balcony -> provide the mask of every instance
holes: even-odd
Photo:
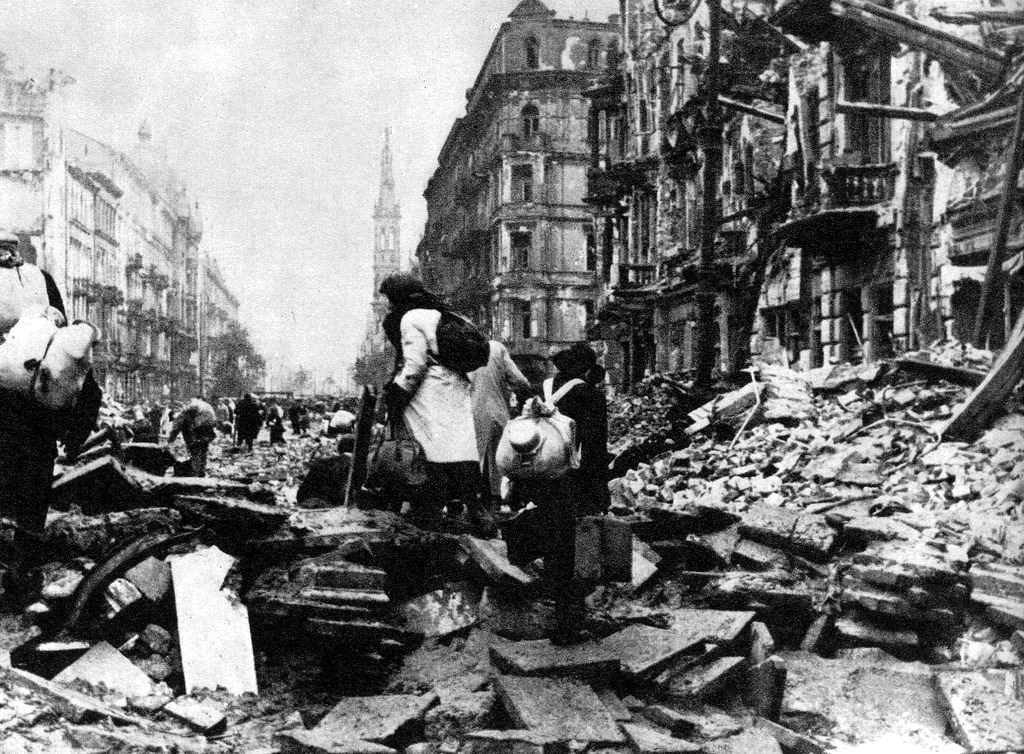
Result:
[[[657,266],[653,264],[618,264],[615,286],[617,289],[640,288],[647,286],[655,282],[657,275]]]
[[[790,219],[779,228],[778,237],[797,245],[819,244],[840,250],[843,246],[835,243],[835,239],[843,237],[870,239],[895,221],[892,203],[895,196],[895,180],[900,170],[895,162],[871,165],[826,165],[821,178],[825,188],[824,196],[820,198],[806,193],[796,201],[790,214]]]
[[[527,136],[511,133],[502,134],[501,151],[505,153],[526,152],[546,152],[551,150],[551,140],[549,135],[543,132],[536,132]]]
[[[874,205],[893,200],[895,190],[895,179],[899,171],[896,162],[876,165],[846,166],[835,166],[825,172],[823,177],[828,189],[826,204],[828,209],[848,208]]]

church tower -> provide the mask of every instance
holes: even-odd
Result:
[[[401,212],[395,193],[391,145],[391,127],[385,129],[385,139],[381,159],[381,180],[373,217],[375,229],[374,256],[373,266],[374,274],[374,292],[375,310],[381,303],[378,291],[383,280],[400,269],[400,232]]]
[[[384,133],[384,144],[381,157],[381,177],[378,197],[374,207],[373,289],[371,310],[367,322],[367,329],[353,373],[354,381],[358,384],[382,386],[389,378],[394,360],[394,351],[384,338],[382,323],[388,309],[387,299],[379,293],[381,282],[390,275],[400,271],[400,234],[401,212],[395,192],[391,143],[391,130],[389,126]]]

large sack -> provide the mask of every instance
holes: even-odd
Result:
[[[568,382],[557,392],[552,393],[550,380],[545,382],[545,401],[534,398],[525,405],[522,415],[509,421],[504,427],[496,453],[496,466],[503,476],[515,481],[529,481],[557,479],[580,466],[580,454],[575,421],[559,412],[555,406],[559,399],[582,381],[575,379]]]
[[[58,328],[45,308],[33,308],[25,313],[4,337],[0,347],[0,387],[31,398],[53,410],[71,409],[80,394],[85,378],[91,367],[92,346],[98,341],[98,331],[86,322]]]

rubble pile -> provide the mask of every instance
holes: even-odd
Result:
[[[609,450],[615,458],[615,467],[624,469],[663,450],[676,444],[689,422],[686,415],[687,411],[698,404],[693,397],[693,385],[680,374],[657,374],[646,378],[635,385],[631,392],[619,395],[608,403],[608,434]]]
[[[306,465],[323,454],[319,440],[293,438],[284,448],[259,447],[251,456],[215,445],[213,478],[191,479],[144,472],[150,449],[87,458],[55,481],[61,506],[47,523],[51,559],[41,601],[0,622],[0,729],[14,751],[408,752],[412,754],[501,754],[574,748],[638,754],[861,751],[1024,751],[1024,703],[1015,692],[1024,663],[1024,526],[1021,522],[1024,415],[1009,412],[972,444],[940,442],[936,429],[967,396],[966,386],[923,376],[897,362],[802,373],[768,365],[751,372],[749,383],[699,405],[684,384],[650,377],[637,396],[616,398],[610,410],[621,464],[653,447],[659,451],[611,482],[612,516],[580,521],[575,569],[594,586],[588,598],[589,642],[559,647],[547,640],[554,613],[541,561],[513,564],[503,539],[482,540],[456,530],[426,533],[393,512],[295,505],[295,490]],[[614,557],[580,533],[595,523],[618,538]]]

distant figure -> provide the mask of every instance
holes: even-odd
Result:
[[[217,418],[213,407],[199,396],[191,400],[175,417],[167,442],[172,443],[180,432],[190,455],[190,464],[192,475],[199,477],[205,476],[208,457],[208,449],[216,434]]]
[[[275,401],[271,401],[267,411],[266,424],[269,430],[270,440],[270,445],[280,444],[284,444],[284,411]]]
[[[236,406],[235,417],[235,427],[238,446],[245,445],[251,452],[255,440],[258,435],[262,421],[262,410],[252,393],[246,393]]]
[[[502,432],[510,417],[510,400],[513,393],[519,395],[521,404],[524,396],[532,391],[531,385],[512,359],[507,348],[499,342],[491,340],[488,364],[469,375],[472,385],[472,400],[476,439],[484,482],[488,489],[490,502],[492,509],[500,499],[501,475],[495,464],[495,455]]]

